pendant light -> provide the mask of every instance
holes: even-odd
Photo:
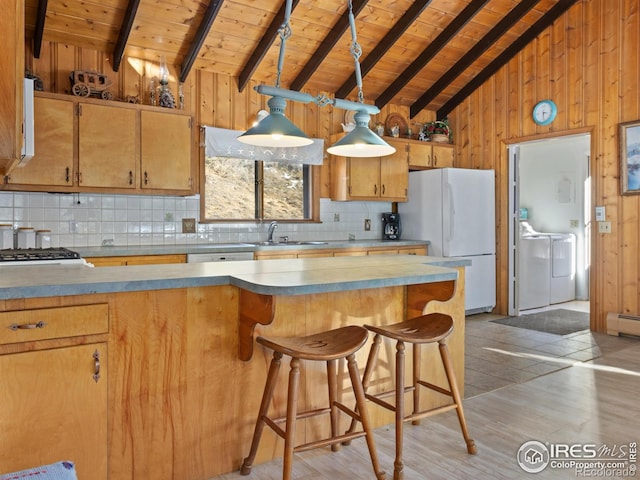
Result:
[[[314,142],[306,134],[285,117],[286,101],[282,96],[274,95],[268,101],[269,115],[254,126],[238,137],[238,141],[247,144],[266,147],[297,147],[309,145]],[[286,40],[291,36],[291,30],[289,22],[292,6],[292,0],[286,0],[284,21],[279,30],[281,40],[275,88],[279,90],[281,72],[284,60]]]
[[[389,155],[394,153],[396,149],[390,145],[369,128],[370,115],[368,106],[364,104],[364,96],[362,88],[362,79],[359,59],[362,53],[361,48],[357,41],[355,22],[352,7],[352,0],[349,0],[348,4],[349,12],[349,22],[351,30],[352,40],[350,48],[350,53],[354,59],[355,69],[355,73],[358,89],[358,102],[362,104],[362,108],[349,108],[356,110],[354,120],[356,125],[354,129],[328,149],[327,152],[334,155],[348,157],[376,157]]]

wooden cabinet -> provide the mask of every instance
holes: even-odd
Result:
[[[2,381],[0,392],[0,473],[14,471],[68,459],[75,462],[79,478],[107,479],[107,354],[106,335],[108,328],[108,304],[102,304],[30,309],[0,312],[0,377]],[[102,334],[103,341],[91,341],[91,336]]]
[[[389,247],[385,246],[381,247],[361,248],[363,247],[353,248],[329,249],[307,250],[268,251],[256,251],[254,258],[257,260],[291,258],[313,258],[337,256],[360,256],[386,254],[399,254],[422,255],[427,255],[427,246],[409,246]]]
[[[18,163],[21,157],[22,143],[23,104],[23,87],[25,48],[25,35],[24,28],[25,14],[23,1],[14,1],[12,2],[3,2],[3,11],[0,17],[0,31],[2,31],[2,47],[0,51],[0,96],[0,175],[5,175]]]
[[[164,255],[123,256],[95,257],[87,257],[86,261],[92,264],[96,267],[115,266],[149,265],[164,264],[186,263],[186,255],[182,254],[166,254]]]
[[[195,166],[192,154],[192,117],[173,111],[159,111],[153,107],[143,106],[39,92],[35,99],[35,157],[23,167],[17,167],[7,175],[1,189],[61,192],[139,193],[188,195],[195,192]]]
[[[193,170],[191,166],[191,117],[182,115],[169,115],[165,113],[149,111],[140,111],[141,131],[141,189],[161,189],[189,191],[193,188]]]
[[[137,137],[137,114],[136,110],[101,104],[78,103],[78,186],[101,189],[102,188],[136,189],[135,175],[138,162]]]
[[[393,155],[388,157],[364,158],[356,158],[334,157],[331,172],[331,198],[338,201],[353,200],[384,201],[406,201],[408,186],[408,165],[406,160]]]
[[[449,144],[417,141],[419,140],[389,138],[385,136],[386,141],[396,148],[396,153],[392,156],[406,158],[410,169],[415,170],[431,168],[444,168],[453,166],[454,161],[455,145]]]
[[[31,160],[23,166],[15,167],[6,178],[7,184],[39,185],[44,186],[71,187],[75,184],[74,149],[74,103],[70,100],[34,97],[34,110],[35,154]]]

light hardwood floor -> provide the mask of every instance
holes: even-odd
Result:
[[[524,473],[516,461],[517,450],[525,441],[536,440],[541,442],[578,444],[587,443],[611,446],[640,441],[640,340],[581,332],[563,337],[491,323],[489,315],[475,315],[467,319],[466,391],[464,405],[470,432],[478,447],[478,455],[467,455],[455,413],[450,412],[424,420],[420,426],[405,426],[405,480],[486,480],[531,478],[536,480],[581,478],[571,469],[547,469],[537,474]],[[358,440],[336,453],[322,449],[294,455],[293,478],[300,480],[374,479],[364,440]],[[378,453],[388,479],[393,477],[394,428],[384,427],[375,431]],[[281,461],[254,466],[251,476],[244,477],[235,472],[217,477],[213,480],[272,480],[281,478]],[[606,476],[601,478],[626,478],[621,476]]]

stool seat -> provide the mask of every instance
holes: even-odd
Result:
[[[244,460],[240,470],[241,475],[249,475],[256,456],[261,436],[265,426],[269,427],[284,440],[283,471],[283,480],[291,480],[293,453],[331,445],[332,451],[337,451],[342,443],[346,443],[355,438],[365,436],[375,476],[379,480],[385,480],[385,473],[380,469],[371,426],[366,408],[365,394],[355,358],[355,353],[367,342],[368,330],[361,326],[347,326],[303,337],[257,337],[257,342],[272,350],[273,354],[257,419],[249,454]],[[300,378],[300,360],[325,362],[327,371],[328,407],[298,412],[297,406]],[[330,437],[295,445],[297,420],[326,414],[329,416],[331,431]],[[283,355],[291,356],[286,412],[286,417],[273,418],[268,415]],[[352,410],[338,400],[338,360],[345,359],[355,398],[357,411]],[[343,434],[339,434],[339,412],[348,415],[352,420],[351,428]],[[362,426],[362,431],[355,431],[355,425],[358,421]]]
[[[305,360],[326,361],[344,358],[360,349],[367,342],[368,332],[365,328],[358,326],[348,326],[337,329],[303,337],[257,337],[257,342],[281,354]]]
[[[447,337],[453,330],[453,321],[451,317],[447,315],[438,313],[425,315],[402,322],[386,326],[378,326],[364,325],[368,330],[386,337],[410,343],[430,343],[437,342]]]

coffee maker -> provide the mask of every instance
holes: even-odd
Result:
[[[401,235],[401,226],[400,215],[397,213],[382,213],[382,223],[383,227],[382,232],[382,240],[399,240]]]

